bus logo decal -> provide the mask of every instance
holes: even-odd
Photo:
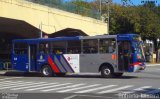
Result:
[[[74,72],[79,73],[80,72],[79,65],[79,54],[64,54],[63,57],[66,62]]]
[[[70,61],[71,59],[71,57],[67,57],[67,60]]]

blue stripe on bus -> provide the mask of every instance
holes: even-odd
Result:
[[[67,63],[62,56],[61,57],[60,61],[62,65],[66,68],[68,72],[73,73],[72,69],[70,67]]]
[[[57,66],[60,68],[61,72],[64,72],[62,73],[66,72],[66,71],[62,65],[60,64],[59,57],[61,56],[57,55],[54,55],[54,60]]]
[[[62,57],[66,63],[73,73],[74,73],[74,71],[68,62],[62,54]]]
[[[59,65],[57,66],[61,66],[62,69],[63,67],[63,71],[66,72],[67,72],[66,68],[62,65],[61,60],[60,62],[61,55],[55,55],[54,57],[56,58]]]

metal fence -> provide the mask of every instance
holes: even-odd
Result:
[[[72,3],[66,2],[61,1],[63,0],[25,0],[31,2],[32,2],[43,5],[59,9],[73,13],[78,14],[83,16],[92,17],[90,18],[100,19],[100,14],[98,10],[94,9],[90,9],[83,7],[78,6]]]

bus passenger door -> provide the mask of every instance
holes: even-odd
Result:
[[[33,44],[31,44],[30,46],[29,44],[28,52],[29,60],[28,58],[29,62],[29,71],[36,71],[37,67],[36,69],[36,65],[37,51],[37,45]]]
[[[128,71],[128,68],[130,64],[131,60],[131,43],[127,41],[119,41],[118,44],[118,67],[119,71]]]

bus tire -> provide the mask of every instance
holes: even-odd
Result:
[[[117,77],[118,78],[122,76],[124,74],[122,73],[114,73],[114,77]]]
[[[50,77],[53,76],[53,72],[50,66],[48,65],[44,65],[41,70],[41,72],[42,76],[46,77]]]
[[[109,66],[102,66],[101,71],[100,69],[101,73],[101,76],[104,78],[109,78],[113,77],[113,69]]]

